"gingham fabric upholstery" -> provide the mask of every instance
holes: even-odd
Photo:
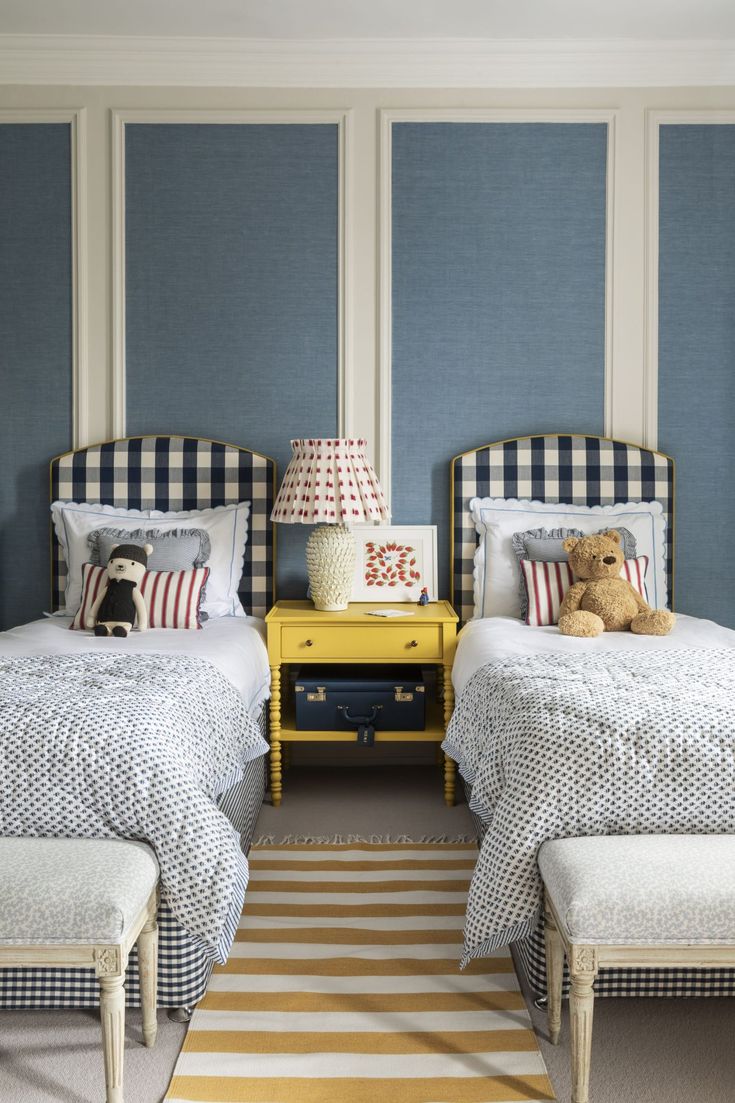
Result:
[[[714,997],[735,995],[735,969],[712,969],[704,970],[689,968],[643,969],[617,969],[601,969],[595,981],[596,996]],[[533,992],[538,996],[546,996],[545,940],[542,918],[537,928],[529,937],[514,943],[513,948],[516,956],[521,962]],[[475,813],[471,813],[480,846],[487,828]],[[570,982],[568,970],[565,962],[564,970],[563,993],[568,996]],[[467,802],[471,797],[471,787],[463,780]]]
[[[564,436],[532,436],[485,446],[457,457],[452,462],[452,481],[454,497],[452,582],[454,607],[463,623],[472,618],[474,609],[473,586],[474,556],[478,539],[469,511],[469,501],[475,497],[513,498],[587,505],[611,505],[619,502],[656,500],[661,502],[666,522],[667,544],[667,577],[670,607],[673,593],[673,547],[674,461],[663,454],[619,442],[593,436],[568,435]]]
[[[99,986],[92,969],[8,968],[0,970],[0,1009],[80,1008],[97,1006],[99,1002]],[[192,1006],[203,997],[213,965],[178,924],[167,905],[163,902],[159,908],[158,1007],[163,1008]],[[217,803],[240,834],[241,846],[245,854],[249,849],[264,796],[266,776],[265,756],[249,762],[244,768],[244,777],[236,785],[224,790]],[[126,1005],[134,1007],[141,1006],[136,948],[130,954],[125,983]],[[262,708],[257,721],[265,737],[266,709]]]
[[[51,500],[99,503],[122,508],[172,511],[208,508],[248,500],[251,504],[243,573],[239,593],[245,611],[253,616],[264,617],[274,600],[274,560],[273,525],[270,519],[275,487],[275,461],[245,449],[197,438],[146,436],[124,439],[80,449],[56,458],[51,462]],[[52,530],[52,609],[57,611],[63,603],[66,569],[58,540]]]

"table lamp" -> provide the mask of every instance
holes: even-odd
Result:
[[[390,516],[378,478],[365,453],[366,441],[362,439],[292,439],[292,457],[285,472],[270,518],[281,523],[317,525],[307,542],[306,559],[311,597],[317,610],[336,611],[346,609],[351,595],[355,564],[355,541],[349,526],[368,521],[387,521]]]

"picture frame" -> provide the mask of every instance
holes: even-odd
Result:
[[[383,525],[359,527],[353,530],[356,546],[356,560],[351,601],[380,603],[418,602],[423,587],[427,588],[430,602],[437,599],[437,525]]]

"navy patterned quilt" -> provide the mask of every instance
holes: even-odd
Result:
[[[154,847],[161,869],[161,892],[176,918],[213,961],[225,961],[238,923],[249,873],[234,827],[214,803],[222,791],[239,781],[246,764],[269,749],[239,694],[215,666],[201,658],[155,653],[127,654],[98,652],[0,659],[0,834],[5,836],[118,837],[142,840]]]
[[[443,745],[472,789],[470,807],[487,826],[468,897],[464,962],[529,935],[537,925],[541,908],[541,885],[536,859],[539,846],[548,839],[603,834],[687,833],[735,833],[735,662],[732,648],[652,651],[646,654],[540,654],[499,658],[476,671],[461,694]]]

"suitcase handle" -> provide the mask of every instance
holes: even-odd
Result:
[[[383,707],[379,705],[373,705],[370,716],[354,716],[350,714],[349,706],[339,705],[338,710],[342,712],[345,720],[350,723],[356,726],[369,725],[373,725],[377,717],[378,711]]]

